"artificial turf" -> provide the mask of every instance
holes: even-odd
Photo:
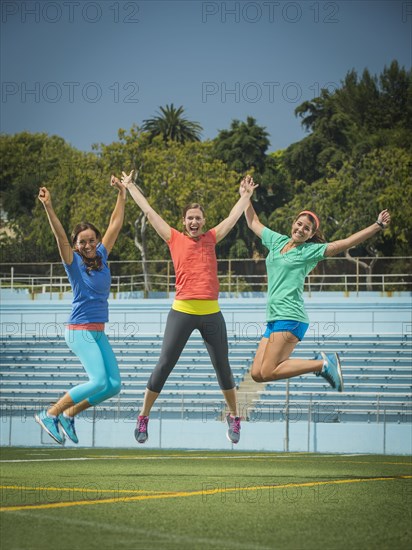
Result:
[[[411,457],[397,456],[232,452],[89,449],[50,448],[2,448],[1,453],[1,479],[0,548],[10,550],[157,549],[245,550],[282,549],[410,549],[412,545],[412,465]]]

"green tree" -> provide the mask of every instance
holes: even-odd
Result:
[[[43,133],[31,134],[27,132],[11,135],[0,135],[0,154],[2,158],[2,170],[0,176],[1,198],[3,210],[6,212],[8,220],[18,224],[20,219],[30,217],[34,206],[39,186],[57,177],[61,168],[70,156],[73,150],[63,139],[57,136],[49,136]]]
[[[209,142],[188,142],[184,144],[169,140],[166,143],[160,135],[148,141],[147,134],[132,126],[130,133],[120,130],[118,143],[100,147],[100,154],[102,162],[118,174],[121,169],[128,171],[135,169],[135,180],[151,204],[170,225],[178,229],[182,228],[182,210],[189,202],[198,202],[205,206],[206,211],[207,227],[212,227],[226,217],[238,196],[239,176],[213,155],[213,145]],[[169,259],[170,255],[167,246],[150,227],[146,218],[130,198],[126,206],[125,223],[123,233],[135,248],[132,252],[128,247],[127,258],[141,258],[146,291],[152,290],[154,283],[152,261]],[[230,242],[230,234],[225,240]]]
[[[148,132],[150,137],[162,136],[164,141],[175,141],[183,144],[187,142],[200,141],[200,136],[202,129],[201,124],[189,120],[183,117],[184,110],[182,105],[176,109],[173,104],[160,107],[161,113],[157,116],[147,119],[143,121],[142,130]]]
[[[229,130],[221,130],[218,135],[214,140],[214,154],[228,165],[229,168],[241,174],[252,171],[262,174],[265,168],[266,152],[270,144],[267,133],[265,128],[258,125],[253,117],[247,117],[246,123],[238,120],[233,120]]]
[[[372,76],[366,68],[360,79],[355,71],[351,71],[347,74],[340,87],[333,92],[323,89],[319,97],[303,103],[296,108],[295,114],[301,118],[303,127],[311,133],[301,141],[290,146],[285,152],[285,164],[293,180],[302,179],[310,184],[323,177],[330,177],[343,166],[344,162],[354,158],[358,159],[377,148],[392,146],[406,148],[412,145],[412,135],[410,131],[412,123],[412,72],[399,67],[397,62],[393,61],[389,67],[385,67],[380,76]]]
[[[213,141],[214,155],[226,163],[228,167],[239,174],[239,178],[247,173],[251,174],[260,186],[256,200],[257,210],[271,210],[274,205],[274,196],[270,190],[272,186],[272,178],[277,170],[274,162],[268,161],[267,152],[270,143],[266,129],[258,124],[254,118],[249,116],[245,121],[233,120],[229,129],[220,131],[218,135]],[[220,246],[225,257],[251,257],[254,248],[253,239],[250,239],[250,233],[245,222],[242,218],[228,239]]]
[[[292,221],[298,212],[305,209],[315,210],[321,220],[321,226],[328,242],[343,238],[373,223],[380,211],[386,208],[391,212],[392,222],[388,229],[362,244],[354,250],[345,252],[346,259],[358,256],[369,256],[371,260],[362,264],[366,272],[371,274],[373,266],[379,256],[410,255],[410,242],[407,237],[412,233],[412,177],[410,172],[411,154],[399,148],[389,147],[374,150],[356,161],[352,160],[346,161],[334,177],[318,181],[310,185],[300,181],[296,185],[297,192],[292,200],[285,206],[275,211],[269,219],[269,224],[273,229],[285,234],[289,233]],[[408,272],[409,267],[405,264],[396,266]]]

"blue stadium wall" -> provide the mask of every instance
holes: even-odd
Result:
[[[379,422],[315,422],[310,419],[266,422],[257,420],[242,423],[241,442],[235,447],[225,438],[226,428],[224,421],[209,418],[206,412],[202,419],[191,420],[156,417],[149,422],[149,440],[143,448],[164,449],[211,449],[245,451],[344,453],[369,453],[412,454],[412,426],[410,419],[388,422],[382,416]],[[345,335],[357,333],[411,335],[411,295],[407,293],[365,293],[348,295],[327,292],[305,296],[313,337],[330,334],[331,327]],[[23,333],[29,338],[43,337],[54,334],[62,335],[65,320],[70,309],[70,298],[47,294],[32,300],[28,294],[2,291],[1,338],[7,344],[7,337]],[[110,322],[107,326],[107,333],[113,337],[135,330],[137,334],[151,333],[161,335],[173,297],[143,300],[130,295],[118,295],[110,301]],[[133,437],[135,418],[106,417],[91,413],[77,420],[77,429],[82,447],[139,448]],[[221,298],[220,303],[230,333],[245,338],[258,338],[264,325],[265,317],[265,297],[248,295],[234,298]],[[1,406],[0,443],[5,446],[54,446],[50,438],[42,432],[31,416],[23,414],[11,415]],[[68,441],[67,447],[75,446]]]

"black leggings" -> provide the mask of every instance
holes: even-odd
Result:
[[[228,344],[226,326],[223,316],[221,312],[205,315],[196,315],[184,313],[171,309],[168,315],[160,357],[148,381],[147,388],[153,392],[160,393],[167,379],[177,362],[193,330],[198,329],[202,336],[217,376],[219,385],[222,390],[229,390],[234,388],[235,384],[228,360]]]

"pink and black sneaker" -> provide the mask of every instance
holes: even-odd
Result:
[[[241,427],[240,422],[240,417],[235,417],[229,414],[226,417],[229,428],[228,426],[227,436],[228,440],[232,442],[233,444],[237,444],[239,442],[240,436],[240,431]]]
[[[142,444],[146,442],[148,439],[148,427],[149,417],[147,416],[138,416],[137,423],[134,434],[137,442]]]

